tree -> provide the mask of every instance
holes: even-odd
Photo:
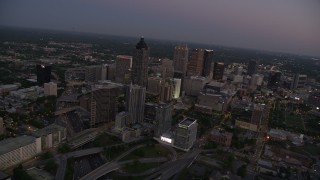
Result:
[[[56,162],[52,159],[48,161],[45,166],[44,169],[49,172],[53,174],[55,174],[56,171],[58,166],[57,166]]]
[[[14,168],[13,173],[13,179],[16,180],[32,180],[32,177],[24,170],[22,165],[20,164],[18,167]]]
[[[41,159],[44,159],[42,160],[53,158],[53,154],[52,153],[48,151],[49,152],[46,152],[41,155]]]
[[[71,151],[71,149],[69,145],[65,143],[63,144],[61,144],[58,148],[58,152],[61,153],[67,153]]]
[[[237,174],[237,175],[241,176],[243,178],[246,176],[247,172],[247,166],[245,165],[243,165],[238,169]]]

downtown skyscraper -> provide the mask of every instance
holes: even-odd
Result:
[[[129,122],[128,120],[127,124],[132,124],[139,123],[143,122],[144,116],[144,109],[146,92],[146,88],[141,86],[131,84],[131,85],[128,86],[126,92],[126,109],[128,113],[129,111]]]
[[[212,71],[213,54],[213,50],[211,50],[205,49],[204,52],[203,58],[203,62],[202,75],[200,76],[206,77],[210,76]]]
[[[148,69],[149,49],[147,45],[144,41],[144,39],[145,38],[141,37],[140,41],[137,43],[135,52],[133,57],[132,64],[132,71],[131,73],[132,83],[140,86],[145,87],[147,86],[148,70]]]
[[[187,70],[188,56],[188,48],[186,44],[184,45],[179,45],[175,46],[174,53],[174,77],[177,78],[183,79],[186,75]]]

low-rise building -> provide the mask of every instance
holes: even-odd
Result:
[[[16,165],[37,155],[37,154],[41,153],[41,138],[36,138],[32,136],[21,136],[19,137],[6,139],[2,141],[0,141],[0,168],[1,170],[5,169],[14,165]]]
[[[53,82],[48,82],[50,83],[44,83],[44,95],[47,96],[57,96],[57,84]]]
[[[119,130],[125,127],[127,123],[128,120],[129,122],[129,113],[124,111],[121,112],[116,115],[115,122],[115,127],[118,131]]]
[[[63,127],[55,124],[51,124],[51,125],[33,132],[33,136],[41,138],[41,148],[44,149],[55,147],[60,143],[66,139],[67,131],[66,133],[66,128]]]
[[[210,132],[210,136],[211,140],[218,144],[222,144],[221,145],[229,147],[231,144],[233,134],[222,129],[214,129]]]

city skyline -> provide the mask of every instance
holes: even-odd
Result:
[[[197,3],[189,1],[176,1],[152,2],[141,0],[134,2],[125,0],[120,2],[112,0],[108,2],[94,1],[89,2],[84,0],[78,1],[71,0],[65,2],[32,0],[27,2],[19,1],[5,1],[1,3],[2,7],[0,13],[0,25],[5,26],[25,27],[34,28],[95,33],[110,34],[124,36],[139,36],[143,35],[148,38],[181,41],[188,41],[198,43],[211,44],[252,49],[308,55],[316,56],[320,56],[320,36],[318,32],[320,30],[319,11],[320,3],[315,0],[306,2],[302,2],[295,0],[259,2],[251,0],[247,0],[239,2],[233,0],[228,2],[216,1],[212,2],[203,0]],[[180,7],[178,11],[175,7]]]

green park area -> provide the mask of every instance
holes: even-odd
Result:
[[[128,155],[121,159],[122,161],[135,159],[142,158],[148,158],[163,157],[167,157],[170,153],[170,151],[166,148],[158,144],[151,144],[137,149]]]
[[[306,107],[302,105],[298,105],[294,104],[288,105],[281,103],[278,102],[271,111],[270,113],[269,120],[269,126],[272,128],[279,128],[299,133],[310,135],[320,135],[320,131],[319,118],[315,117],[315,116],[308,113]]]
[[[300,147],[294,146],[290,147],[289,149],[294,152],[308,156],[315,156],[319,155],[320,150],[320,146],[319,146],[312,144],[307,144],[305,145]]]
[[[162,164],[160,163],[141,163],[138,161],[134,161],[134,162],[126,164],[126,165],[121,169],[127,173],[140,173],[146,171],[146,170],[158,167]]]
[[[104,133],[100,135],[93,141],[94,146],[99,147],[104,147],[108,146],[122,143],[122,142],[119,138],[106,134],[108,133]]]

